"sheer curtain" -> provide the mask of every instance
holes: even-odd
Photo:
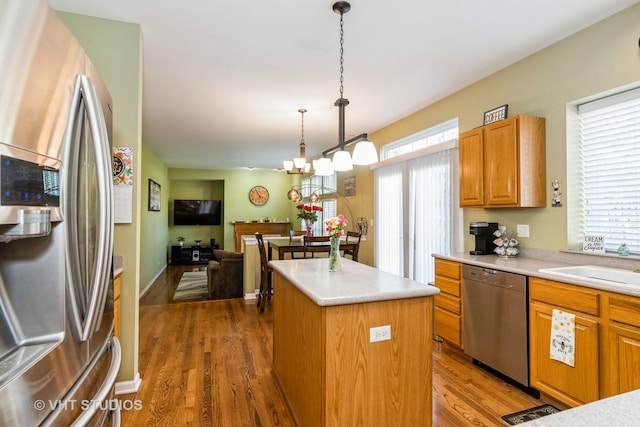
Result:
[[[451,149],[410,161],[407,165],[409,178],[409,210],[408,215],[409,241],[407,277],[420,282],[426,283],[434,279],[432,253],[450,252],[451,248],[451,179]]]
[[[446,253],[456,250],[462,239],[462,216],[458,205],[457,194],[454,190],[457,184],[457,150],[447,149],[413,159],[375,169],[376,193],[376,268],[424,283],[433,281],[434,277],[432,253]]]
[[[376,216],[377,220],[376,231],[376,267],[382,270],[402,276],[404,272],[404,259],[403,248],[404,236],[403,225],[404,219],[403,198],[403,164],[397,164],[374,170],[376,190]]]

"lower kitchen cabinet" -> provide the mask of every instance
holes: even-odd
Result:
[[[530,368],[531,386],[564,403],[573,407],[640,388],[640,303],[640,298],[532,277],[529,282],[530,302]],[[555,308],[575,315],[575,368],[549,358],[552,311]]]
[[[575,366],[572,367],[562,362],[550,358],[550,342],[553,307],[542,303],[532,303],[530,307],[530,342],[531,386],[570,406],[577,406],[599,399],[599,383],[598,368],[599,364],[598,351],[599,344],[597,319],[589,317],[563,307],[563,311],[575,313]]]
[[[640,298],[620,295],[611,294],[607,301],[609,320],[607,331],[608,335],[608,347],[606,353],[606,362],[603,366],[605,370],[603,397],[608,397],[633,390],[640,389]]]
[[[461,270],[462,264],[447,260],[435,259],[435,285],[440,289],[440,293],[435,296],[434,327],[434,333],[438,336],[450,343],[460,348],[463,348],[462,308],[463,298],[461,286]]]

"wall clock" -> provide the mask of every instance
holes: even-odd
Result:
[[[249,199],[251,203],[257,206],[264,205],[268,201],[269,197],[269,193],[267,189],[263,186],[253,186],[249,192]]]

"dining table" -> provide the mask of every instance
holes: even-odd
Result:
[[[279,261],[285,259],[285,255],[288,253],[292,254],[297,253],[304,253],[304,247],[303,236],[294,236],[292,237],[280,237],[282,238],[273,237],[268,239],[268,260],[270,261],[274,259],[273,255],[277,252]],[[351,243],[341,238],[340,246],[340,250],[353,250],[354,255],[353,260],[357,262],[358,246],[358,242]],[[325,243],[313,243],[312,246],[324,246],[322,245],[330,246],[329,242]]]

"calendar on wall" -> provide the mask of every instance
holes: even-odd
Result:
[[[132,223],[133,198],[133,149],[129,147],[113,147],[113,187],[114,209],[114,223]]]

